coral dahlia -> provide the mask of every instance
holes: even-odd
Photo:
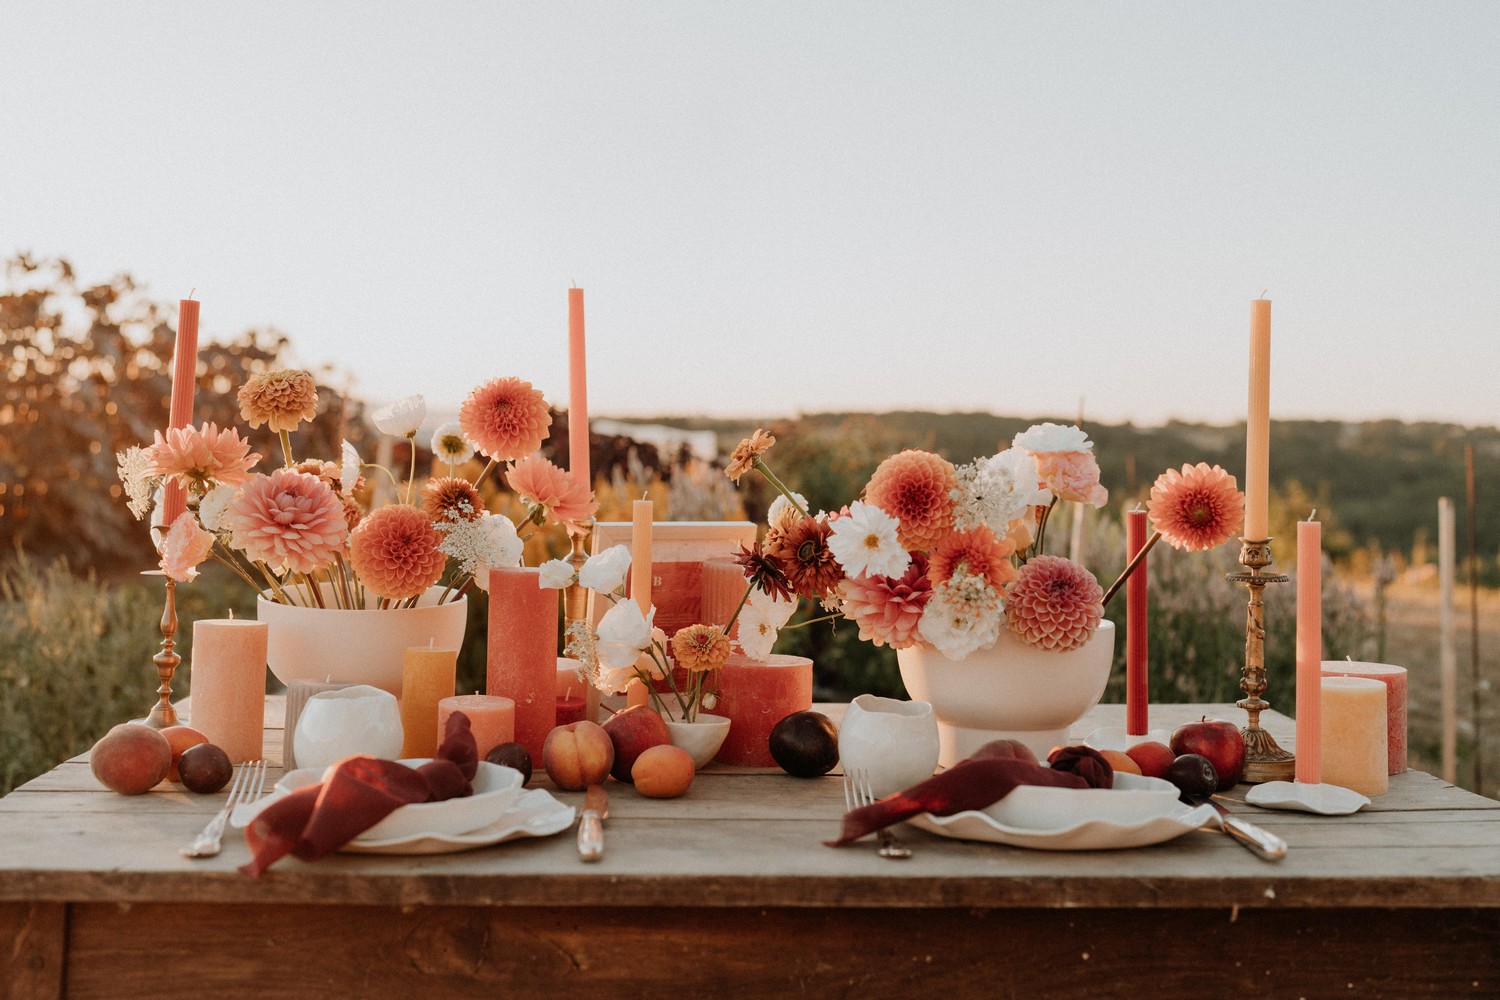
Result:
[[[506,474],[506,482],[527,504],[544,509],[546,519],[575,526],[593,516],[599,505],[593,500],[591,490],[566,471],[538,455],[531,455],[515,463]]]
[[[898,538],[906,549],[932,549],[952,530],[954,522],[954,502],[951,494],[958,484],[954,466],[936,454],[908,449],[886,459],[877,468],[865,490],[865,500],[899,520]]]
[[[1241,528],[1244,516],[1244,495],[1238,490],[1235,478],[1221,467],[1199,463],[1195,465],[1183,465],[1181,471],[1168,470],[1158,477],[1151,490],[1147,511],[1154,528],[1173,547],[1188,551],[1198,551],[1216,547],[1234,536]]]
[[[460,407],[459,422],[463,433],[481,453],[496,461],[511,461],[529,455],[541,447],[552,419],[542,393],[525,380],[508,377],[492,379],[473,389]]]
[[[420,595],[439,580],[446,562],[446,556],[439,548],[444,538],[424,512],[411,505],[394,504],[377,509],[363,519],[350,538],[350,564],[367,588],[385,599],[402,600]]]
[[[1040,556],[1030,560],[1021,568],[1019,576],[1006,593],[1006,617],[1009,628],[1028,644],[1055,651],[1065,651],[1081,647],[1092,637],[1101,620],[1103,591],[1094,576],[1079,564],[1059,556]]]
[[[349,534],[342,502],[327,484],[315,476],[280,468],[268,476],[256,475],[246,482],[225,511],[221,524],[231,532],[230,545],[254,561],[276,568],[285,567],[300,573],[309,573],[328,565],[342,548]]]
[[[1015,544],[1008,539],[999,539],[988,526],[982,525],[974,530],[952,533],[933,551],[928,572],[934,585],[941,584],[961,570],[972,576],[985,578],[989,585],[997,589],[1017,578],[1018,573],[1010,558],[1015,552]]]
[[[317,402],[316,381],[309,372],[291,369],[279,369],[254,375],[240,389],[237,396],[242,416],[253,429],[266,423],[273,432],[292,431],[304,420],[311,421],[316,416]]]

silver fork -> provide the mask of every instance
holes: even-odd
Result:
[[[266,761],[258,760],[242,765],[235,777],[225,804],[190,845],[182,848],[180,853],[189,858],[213,857],[220,853],[223,832],[230,814],[236,805],[254,801],[261,797],[267,766]]]
[[[844,789],[847,811],[873,804],[875,800],[868,772],[860,768],[854,768],[845,772]],[[911,857],[913,851],[899,845],[893,833],[888,828],[880,828],[877,832],[879,842],[878,855],[884,858],[896,860],[903,860]]]

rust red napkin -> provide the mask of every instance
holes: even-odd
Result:
[[[1049,756],[1050,767],[1041,766],[1028,752],[1019,754],[1010,740],[986,744],[979,751],[928,780],[845,814],[840,837],[826,845],[838,847],[924,812],[944,817],[968,810],[981,810],[1005,797],[1016,787],[1024,784],[1082,788],[1112,788],[1113,772],[1109,762],[1089,747],[1061,747]]]
[[[325,781],[299,789],[269,805],[245,829],[246,838],[253,858],[239,870],[255,877],[286,854],[311,862],[332,853],[403,805],[472,795],[471,781],[477,772],[477,749],[467,715],[456,711],[449,716],[442,744],[433,760],[414,769],[393,761],[364,756],[350,757],[338,763]]]

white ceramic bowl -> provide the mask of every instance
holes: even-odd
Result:
[[[1165,779],[1115,772],[1115,786],[1111,789],[1075,788],[1029,785],[1019,786],[984,812],[1004,826],[1040,830],[1063,830],[1088,821],[1101,821],[1121,825],[1143,823],[1162,815],[1178,798],[1178,789]]]
[[[522,792],[522,775],[515,769],[481,761],[472,784],[474,790],[472,796],[401,806],[357,838],[365,840],[389,840],[425,835],[456,836],[487,826],[502,816],[515,802]],[[277,784],[277,790],[287,792],[322,781],[326,772],[324,768],[305,768],[288,772]],[[415,768],[429,759],[407,759],[399,762]]]

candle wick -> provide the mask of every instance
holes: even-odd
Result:
[[[229,608],[229,617],[231,621],[234,620],[234,612],[233,608]]]
[[[193,300],[194,296],[196,290],[195,285],[190,291],[188,298],[188,300]]]
[[[1143,508],[1142,507],[1142,502],[1138,500],[1137,501],[1133,509],[1133,512],[1141,512]]]
[[[1308,520],[1310,522],[1316,521],[1317,508],[1312,508]]]
[[[1269,289],[1263,289],[1260,298],[1264,300]]]

